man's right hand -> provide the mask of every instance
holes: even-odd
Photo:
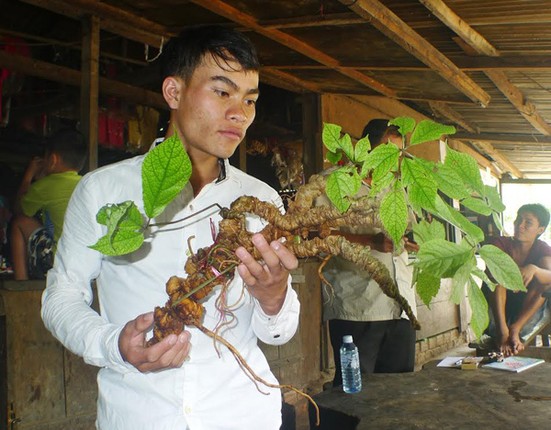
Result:
[[[187,331],[184,331],[178,335],[172,334],[168,336],[158,343],[152,346],[146,346],[146,332],[150,330],[153,324],[153,312],[140,315],[135,319],[127,323],[121,332],[119,338],[119,348],[121,355],[125,361],[131,364],[141,372],[149,372],[172,368],[180,367],[189,353],[190,349],[190,338],[191,334]]]

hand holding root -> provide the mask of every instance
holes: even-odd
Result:
[[[283,304],[286,294],[289,271],[298,268],[298,260],[285,246],[278,241],[273,241],[270,245],[260,233],[252,236],[251,240],[258,252],[260,253],[262,260],[258,261],[243,247],[239,247],[235,252],[241,261],[237,268],[240,275],[252,296],[256,298],[267,315],[274,315],[279,312]]]
[[[153,323],[153,311],[139,316],[135,319],[127,323],[119,335],[119,348],[122,358],[127,362],[131,364],[141,372],[148,372],[171,368],[179,367],[188,355],[190,348],[190,333],[186,331],[182,331],[178,334],[170,334],[161,341],[150,347],[146,346],[145,336],[146,332],[150,330]]]

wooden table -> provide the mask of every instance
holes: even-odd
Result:
[[[330,389],[314,397],[320,409],[321,417],[320,427],[316,426],[312,407],[310,405],[310,428],[318,430],[346,430],[350,429],[395,430],[421,429],[425,430],[464,429],[489,429],[526,430],[551,428],[551,363],[545,363],[520,373],[515,373],[489,369],[463,370],[452,368],[437,368],[437,361],[429,363],[422,371],[402,374],[374,374],[363,379],[363,392],[356,394],[345,394],[340,387]]]

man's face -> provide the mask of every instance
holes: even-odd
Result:
[[[522,212],[517,215],[514,224],[514,238],[522,242],[532,242],[536,240],[538,236],[544,232],[544,227],[540,226],[538,219],[535,215],[530,212]]]
[[[181,80],[181,88],[176,115],[176,120],[186,149],[191,157],[209,155],[219,158],[227,158],[231,156],[245,135],[246,131],[254,119],[258,94],[258,73],[253,71],[243,71],[237,62],[233,62],[228,65],[221,61],[224,68],[217,64],[212,55],[207,55],[201,65],[197,67],[188,82]]]

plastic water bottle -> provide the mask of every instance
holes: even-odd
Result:
[[[343,391],[346,393],[357,393],[361,391],[362,387],[358,349],[353,342],[353,338],[350,334],[343,337],[343,343],[340,349],[340,356],[343,387]]]

